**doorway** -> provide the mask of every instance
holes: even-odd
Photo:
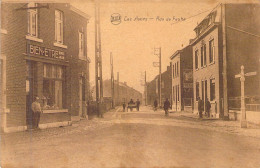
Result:
[[[26,122],[28,127],[31,128],[32,126],[32,111],[31,106],[33,102],[34,94],[34,82],[35,67],[35,63],[32,61],[27,61],[26,64]]]

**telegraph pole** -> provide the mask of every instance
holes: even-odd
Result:
[[[113,56],[111,51],[110,54],[110,59],[111,73],[111,98],[112,108],[114,108],[114,102],[115,104],[114,99],[114,80],[113,65]]]
[[[120,95],[119,90],[120,92],[119,85],[119,72],[117,72],[117,103],[120,103],[120,99],[119,98]]]
[[[245,74],[244,71],[244,67],[242,64],[241,69],[241,73],[236,75],[235,74],[235,78],[240,78],[241,84],[241,128],[247,128],[246,114],[245,99],[245,89],[244,85],[245,81],[245,76],[252,76],[258,74],[255,72],[250,72]]]
[[[101,42],[100,23],[100,6],[99,2],[96,1],[95,4],[95,74],[96,92],[96,101],[97,113],[98,117],[103,117],[103,113],[101,107],[102,102],[103,104],[103,90],[102,71],[102,63],[101,46]]]
[[[161,101],[161,47],[157,48],[154,48],[154,54],[155,56],[156,54],[159,58],[159,62],[153,62],[153,64],[155,67],[159,67],[159,86],[158,90],[159,96],[159,104],[160,108],[162,104]],[[156,53],[155,52],[158,48],[158,54]]]
[[[147,106],[147,84],[146,71],[145,72],[145,89],[144,87],[145,93],[145,106]]]

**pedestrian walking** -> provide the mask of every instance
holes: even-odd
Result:
[[[137,111],[139,111],[140,103],[139,99],[137,99],[136,104]]]
[[[36,97],[34,102],[33,102],[31,107],[32,109],[32,113],[33,111],[32,116],[32,120],[33,118],[32,124],[32,128],[35,129],[39,127],[40,115],[42,113],[42,109],[40,104],[40,100],[39,97]]]
[[[123,102],[123,112],[125,112],[125,108],[126,106],[125,102]]]
[[[158,103],[156,99],[154,102],[154,111],[158,111],[157,110]]]
[[[167,97],[164,103],[165,116],[168,116],[168,110],[170,106],[170,101],[169,103],[168,99]]]
[[[210,102],[207,97],[205,107],[207,109],[205,109],[207,117],[210,117],[210,114],[211,104]]]
[[[202,99],[201,101],[200,97],[198,97],[198,106],[199,118],[202,118],[203,104]]]

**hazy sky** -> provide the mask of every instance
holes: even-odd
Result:
[[[103,79],[110,79],[110,52],[112,52],[114,59],[114,74],[116,80],[116,74],[118,71],[120,75],[119,80],[122,82],[126,81],[128,85],[129,85],[140,91],[143,91],[143,87],[140,82],[144,76],[144,71],[147,71],[147,80],[150,81],[159,73],[158,67],[153,67],[153,62],[158,62],[158,57],[152,53],[154,53],[154,47],[161,47],[162,53],[162,72],[165,71],[169,63],[169,57],[176,51],[188,45],[189,39],[194,38],[195,34],[193,30],[195,27],[218,3],[214,1],[208,2],[197,1],[192,3],[185,1],[141,1],[143,2],[134,1],[128,2],[124,1],[102,2],[100,7],[101,25],[102,52],[103,66]],[[95,50],[94,46],[95,42],[94,23],[95,19],[94,10],[94,3],[92,2],[76,1],[71,4],[73,5],[91,16],[88,26],[88,55],[92,61],[90,67],[90,75],[91,81],[95,82]],[[118,25],[113,25],[110,20],[112,14],[117,13],[121,15],[121,23]],[[188,18],[192,16],[194,17],[178,23],[172,19],[174,18]],[[153,18],[146,21],[142,20],[135,20],[136,17],[141,18]],[[129,21],[131,17],[133,20]],[[169,22],[167,18],[171,19]]]

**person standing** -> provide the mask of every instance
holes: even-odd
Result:
[[[154,111],[158,110],[157,109],[158,103],[156,99],[155,98],[154,105]]]
[[[123,112],[125,112],[125,108],[126,106],[125,102],[123,102]]]
[[[39,127],[40,115],[42,113],[42,109],[40,104],[40,100],[39,97],[36,97],[34,102],[33,102],[31,107],[32,109],[32,113],[33,111],[32,116],[33,121],[32,124],[32,128],[34,129]]]
[[[202,99],[201,101],[200,97],[198,97],[198,106],[199,118],[202,118],[203,104]]]
[[[139,111],[140,103],[139,99],[137,99],[136,104],[137,111]]]
[[[207,109],[205,109],[207,117],[210,117],[210,114],[211,104],[208,99],[207,97],[205,107]]]
[[[168,99],[167,97],[164,103],[165,116],[168,116],[168,110],[170,106],[170,101],[169,103]]]

